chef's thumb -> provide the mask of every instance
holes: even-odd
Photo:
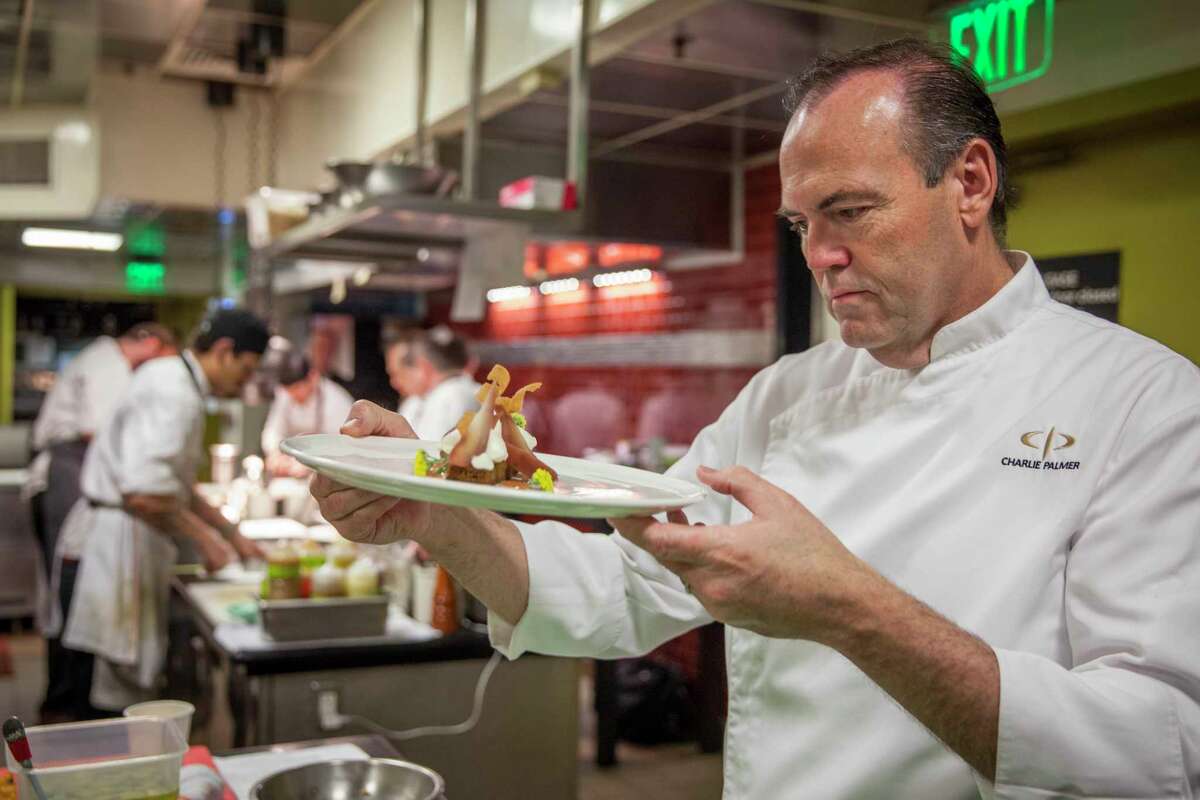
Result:
[[[416,438],[413,430],[406,420],[398,414],[386,410],[374,403],[359,399],[351,407],[346,422],[341,426],[340,433],[354,437],[377,436],[386,436],[402,438]]]

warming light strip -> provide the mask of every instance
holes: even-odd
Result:
[[[595,276],[592,282],[598,288],[628,285],[648,282],[653,280],[654,274],[651,269],[641,269],[599,274]]]
[[[522,299],[529,297],[532,292],[531,286],[516,285],[487,290],[486,297],[489,302],[494,303]]]
[[[79,230],[29,227],[22,231],[22,242],[25,246],[34,247],[77,249],[112,252],[117,250],[123,245],[123,236],[119,234]]]
[[[581,284],[577,278],[567,278],[542,282],[539,286],[540,293],[544,295],[548,295],[576,291]]]

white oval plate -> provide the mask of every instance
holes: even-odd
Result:
[[[288,438],[280,449],[313,470],[345,484],[382,494],[448,505],[483,508],[509,513],[582,518],[610,518],[647,515],[682,508],[704,499],[701,487],[681,480],[629,467],[598,463],[574,458],[537,454],[560,475],[553,493],[414,476],[413,461],[418,448],[430,453],[438,452],[438,443],[413,439],[381,437],[354,438],[340,435],[316,434]]]

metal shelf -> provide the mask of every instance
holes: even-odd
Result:
[[[256,254],[268,258],[310,258],[369,257],[383,255],[395,248],[427,246],[434,247],[458,247],[472,239],[510,230],[527,236],[567,236],[582,231],[583,214],[579,211],[553,211],[504,208],[492,203],[468,202],[422,195],[397,195],[368,197],[355,207],[328,211],[284,232],[266,247],[256,250]]]

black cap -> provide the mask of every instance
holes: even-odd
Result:
[[[270,337],[270,333],[265,322],[252,312],[242,309],[220,309],[206,315],[200,324],[193,341],[193,349],[199,352],[207,352],[219,339],[228,338],[233,342],[234,353],[254,352],[260,355],[266,351]]]

